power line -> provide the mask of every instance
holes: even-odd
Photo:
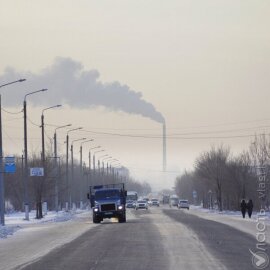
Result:
[[[3,108],[1,108],[3,112],[4,110],[5,113],[12,114],[19,114],[23,112],[23,109],[17,112],[12,112],[7,110]]]
[[[201,137],[203,136],[193,137],[176,137],[168,135],[167,134],[167,139],[183,140],[202,139],[222,139],[239,138],[243,138],[254,137],[257,135],[251,134],[247,135],[241,135],[223,136],[207,136]],[[81,132],[88,132],[88,133],[104,135],[113,136],[126,137],[133,138],[137,138],[156,139],[161,139],[164,137],[160,135],[141,135],[125,134],[117,133],[101,132],[86,130],[81,130]]]
[[[28,117],[27,116],[27,120],[33,125],[40,128],[40,125],[39,125],[35,123]]]
[[[170,128],[167,124],[167,130],[175,130],[188,129],[205,128],[214,127],[229,126],[242,124],[257,123],[257,122],[270,121],[270,118],[267,118],[263,119],[251,120],[235,122],[231,122],[216,124],[208,125],[194,126],[178,127],[174,127]],[[160,130],[160,128],[116,128],[98,127],[89,127],[90,129],[95,130],[111,130],[115,131],[120,130]]]

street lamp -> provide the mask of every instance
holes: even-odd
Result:
[[[71,126],[72,126],[72,124],[68,124],[66,125],[60,126],[56,128],[55,127],[54,138],[54,156],[57,157],[57,135],[56,131],[59,129],[65,128]]]
[[[70,148],[71,152],[71,166],[72,174],[71,183],[74,183],[74,166],[73,151],[73,146],[74,142],[86,140],[86,138],[79,138],[81,139],[76,139],[71,142],[71,150]],[[70,198],[70,202],[71,204],[71,200]]]
[[[55,127],[54,138],[54,154],[55,171],[57,167],[57,135],[56,131],[59,129],[68,127],[72,125],[73,124],[68,124],[66,125],[60,126],[56,128]],[[55,209],[57,213],[58,211],[58,179],[56,175],[55,182]]]
[[[105,157],[101,159],[102,163],[103,173],[104,176],[105,172],[105,164],[104,166],[105,163],[103,162],[112,158],[112,156],[110,156],[106,155],[109,157]],[[108,176],[108,164],[107,162],[106,169],[106,173]]]
[[[82,173],[82,145],[85,143],[94,141],[94,139],[88,139],[90,140],[83,141],[80,146],[80,161],[81,175]]]
[[[94,139],[91,139],[81,142],[80,149],[80,175],[81,179],[80,192],[80,209],[82,209],[82,196],[83,190],[82,192],[83,186],[84,185],[82,185],[84,177],[83,176],[83,172],[82,157],[82,145],[85,143],[94,141]]]
[[[42,89],[40,90],[34,91],[26,94],[24,97],[23,107],[24,117],[24,157],[25,161],[24,164],[24,188],[24,194],[25,214],[25,220],[29,220],[29,207],[28,188],[28,158],[27,139],[27,105],[26,101],[28,96],[38,93],[43,92],[49,90],[47,89]]]
[[[22,82],[26,81],[26,79],[21,79],[14,81],[4,84],[0,85],[0,88],[10,85],[15,83]]]
[[[104,150],[94,151],[93,159],[93,163],[94,173],[95,171],[95,155],[98,153],[106,151],[103,149]],[[100,175],[100,162],[98,159],[98,171]]]
[[[63,105],[58,105],[60,104],[52,106],[46,108],[42,110],[41,120],[42,136],[42,158],[43,166],[44,168],[45,158],[45,147],[44,132],[44,112],[47,110],[57,108],[62,106]]]
[[[5,224],[5,219],[4,215],[5,211],[5,204],[4,185],[4,181],[3,172],[0,172],[0,223],[3,227]],[[2,118],[1,111],[2,113],[1,98],[1,93],[0,96],[0,171],[4,170],[3,169],[3,151],[2,132]],[[26,80],[27,79],[21,79],[0,85],[0,88],[13,84],[18,82],[22,82]]]
[[[95,171],[95,155],[100,152],[104,152],[106,150],[101,150],[97,151],[94,151],[93,158],[93,167]]]
[[[97,147],[93,147],[89,149],[89,170],[91,173],[91,152],[92,150],[101,148],[101,146],[95,146]]]
[[[67,131],[66,140],[66,184],[67,194],[66,211],[68,210],[68,202],[69,200],[71,204],[71,192],[69,186],[69,133],[77,130],[81,130],[82,128],[83,127],[79,127],[77,128],[71,129]],[[71,208],[71,205],[70,206]]]

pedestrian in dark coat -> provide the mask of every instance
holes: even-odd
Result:
[[[251,199],[250,199],[247,204],[247,210],[249,218],[251,218],[253,210],[253,203]]]
[[[247,207],[247,205],[245,201],[246,200],[242,200],[241,205],[240,205],[243,218],[245,218]]]

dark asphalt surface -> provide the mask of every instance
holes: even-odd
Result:
[[[208,249],[212,255],[220,261],[227,269],[234,270],[252,270],[256,269],[252,264],[251,260],[252,256],[248,249],[255,250],[256,241],[255,237],[256,231],[255,224],[254,227],[254,237],[231,227],[227,225],[212,221],[200,218],[194,215],[189,214],[182,210],[174,209],[166,209],[162,212],[177,221],[182,223],[195,232],[198,237],[204,244]],[[268,249],[269,252],[269,246]]]
[[[152,223],[146,218],[139,220],[134,219],[121,224],[108,222],[101,224],[87,232],[75,240],[53,251],[38,261],[23,268],[18,269],[31,270],[111,270],[127,270],[131,269],[138,270],[163,270],[168,268],[168,261],[165,250],[163,248],[158,231]]]
[[[163,244],[164,238],[160,233],[156,225],[160,221],[151,218],[151,210],[145,211],[138,210],[132,213],[137,217],[129,220],[124,224],[120,224],[112,222],[106,222],[91,229],[75,240],[59,248],[52,251],[41,259],[26,266],[22,266],[16,269],[31,270],[120,270],[171,270],[169,252]],[[248,249],[255,247],[256,242],[254,238],[231,227],[220,223],[199,218],[184,211],[175,209],[152,210],[159,211],[163,216],[168,217],[168,223],[184,224],[188,228],[198,237],[211,254],[215,258],[228,269],[236,270],[251,270],[255,269],[251,263],[251,256]],[[181,250],[187,248],[185,243],[179,242],[179,254],[181,254]],[[179,265],[179,270],[188,270],[193,268],[184,268]]]

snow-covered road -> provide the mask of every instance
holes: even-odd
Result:
[[[36,261],[50,252],[70,242],[90,230],[96,228],[100,224],[93,224],[90,211],[79,211],[75,213],[69,213],[61,212],[57,214],[52,212],[47,215],[43,220],[34,220],[34,212],[30,222],[23,220],[23,213],[19,213],[7,216],[6,221],[7,226],[3,227],[0,226],[0,231],[5,237],[5,231],[15,234],[0,239],[0,270],[5,270],[18,269]],[[171,269],[173,269],[184,259],[188,265],[194,269],[199,269],[203,262],[208,269],[223,269],[223,266],[205,249],[203,244],[194,233],[187,229],[186,225],[179,223],[175,223],[172,219],[168,220],[160,210],[170,208],[162,206],[161,209],[151,208],[144,221],[144,212],[139,211],[140,215],[132,210],[128,212],[129,226],[135,226],[139,224],[136,220],[143,219],[139,222],[145,222],[149,220],[154,224],[162,238],[165,249],[169,253]],[[220,213],[198,208],[192,207],[191,210],[171,210],[182,218],[184,213],[188,213],[210,221],[214,221],[228,225],[241,231],[247,233],[255,239],[256,231],[256,215],[251,219],[242,219],[239,212],[225,213]],[[180,239],[188,248],[187,253],[181,248],[181,254],[177,246]],[[188,256],[191,250],[200,259],[196,260],[188,261]],[[270,224],[269,216],[266,217],[266,227],[267,235],[269,236]],[[266,240],[269,244],[269,237]],[[177,234],[181,230],[181,235]],[[175,237],[177,235],[181,238]]]

